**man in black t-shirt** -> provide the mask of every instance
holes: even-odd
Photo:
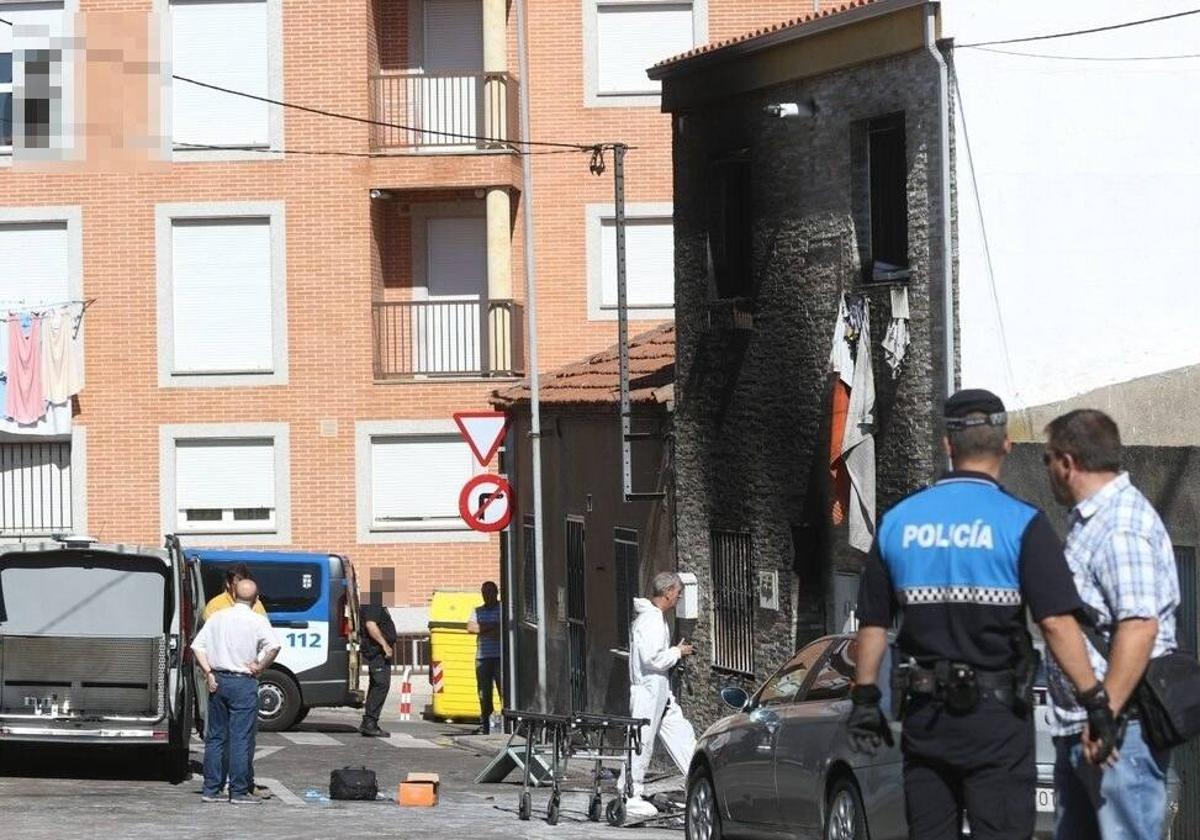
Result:
[[[390,600],[394,590],[394,573],[392,569],[372,569],[370,579],[371,583],[366,602],[360,606],[360,651],[369,673],[369,687],[364,706],[364,712],[359,731],[365,737],[390,737],[390,733],[379,726],[379,718],[390,688],[393,647],[396,640],[396,630],[390,614],[384,604],[384,595]]]
[[[960,391],[945,402],[946,446],[954,468],[935,484],[902,500],[882,517],[861,579],[858,603],[858,655],[848,728],[853,747],[870,753],[892,735],[879,705],[878,670],[887,645],[887,631],[899,617],[898,659],[909,663],[903,718],[904,783],[910,838],[958,838],[964,809],[975,840],[1024,840],[1032,835],[1035,821],[1034,727],[1030,711],[1029,680],[1036,661],[1026,624],[1027,608],[1088,709],[1091,733],[1101,755],[1110,752],[1118,736],[1103,687],[1095,678],[1074,613],[1082,607],[1058,539],[1043,512],[1003,491],[997,480],[1009,449],[1004,403],[988,391]]]

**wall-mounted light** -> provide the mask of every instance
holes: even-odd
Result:
[[[378,189],[370,189],[369,194],[370,198],[374,200],[388,199],[391,198],[391,194],[386,191]]]
[[[764,113],[782,119],[812,118],[816,112],[815,102],[810,100],[806,102],[791,102],[773,103],[766,105],[763,109]]]

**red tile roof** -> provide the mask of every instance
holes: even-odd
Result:
[[[539,383],[539,396],[542,404],[567,405],[615,405],[619,400],[619,374],[618,347],[614,345],[605,350],[542,376]],[[630,385],[632,402],[646,404],[664,402],[669,398],[674,380],[675,350],[675,325],[670,321],[630,339]],[[520,384],[492,394],[491,403],[501,409],[531,400],[527,380]]]
[[[870,5],[879,0],[848,0],[827,5],[822,3],[819,11],[805,14],[782,22],[733,37],[703,45],[676,56],[666,59],[655,64],[653,68],[662,68],[701,55],[713,52],[735,44],[746,42],[788,29],[799,28],[817,21],[848,12],[854,9]]]

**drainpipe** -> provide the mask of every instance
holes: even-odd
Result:
[[[529,384],[531,395],[531,470],[534,509],[535,571],[538,609],[537,636],[537,675],[536,700],[538,709],[548,713],[547,694],[547,643],[548,601],[545,590],[545,579],[540,407],[534,233],[532,157],[526,153],[523,157],[522,203],[524,210],[524,242],[527,291],[526,302],[529,332]],[[525,0],[516,0],[519,74],[519,102],[521,137],[527,139],[531,138],[529,97],[530,81],[527,42]]]
[[[938,5],[931,3],[926,6],[924,37],[925,47],[938,67],[939,79],[939,144],[941,208],[940,224],[942,245],[943,305],[945,397],[950,396],[956,389],[955,365],[953,248],[951,214],[951,179],[950,156],[949,75],[947,65],[936,43]]]

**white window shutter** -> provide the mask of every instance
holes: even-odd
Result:
[[[482,6],[479,0],[425,0],[423,8],[424,19],[423,68],[428,73],[458,73],[467,74],[480,72],[483,67],[483,39]]]
[[[71,297],[70,284],[68,230],[65,222],[0,225],[0,300],[9,306],[19,308],[21,304],[32,306],[68,301]],[[0,370],[7,370],[8,345],[7,318],[0,318]]]
[[[275,508],[275,460],[273,440],[268,438],[239,440],[229,439],[177,440],[176,445],[176,508],[181,509]]]
[[[0,4],[0,17],[10,22],[13,26],[0,25],[0,53],[14,52],[14,46],[20,49],[46,48],[53,37],[61,35],[65,28],[66,21],[63,2],[24,2],[14,5]],[[20,83],[18,62],[14,61],[14,83]]]
[[[174,221],[172,227],[172,277],[174,368],[175,373],[240,372],[270,372],[273,368],[271,230],[267,219]]]
[[[672,220],[666,219],[627,219],[626,232],[627,299],[629,307],[654,308],[671,308],[674,300],[674,241]],[[602,308],[613,308],[617,307],[616,254],[616,238],[615,219],[603,219],[600,238],[601,250]]]
[[[661,85],[646,76],[647,69],[658,62],[691,49],[694,45],[693,10],[690,3],[597,4],[597,66],[598,70],[597,91],[601,94],[633,94],[658,93]]]
[[[377,525],[404,527],[458,527],[462,525],[458,510],[458,497],[463,486],[474,474],[473,458],[466,444],[457,437],[389,437],[374,437],[371,442],[372,516]]]
[[[264,97],[269,97],[267,0],[231,0],[227,2],[171,2],[172,74]],[[172,81],[173,117],[172,135],[176,144],[191,143],[207,145],[268,147],[270,143],[269,118],[271,106],[262,102],[197,86],[176,79]]]

